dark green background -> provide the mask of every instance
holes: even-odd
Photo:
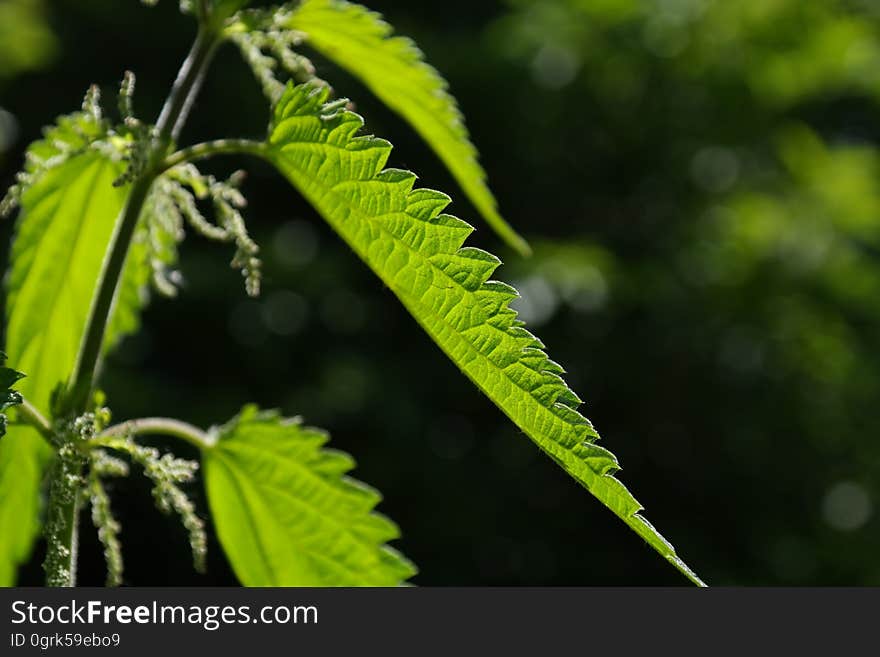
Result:
[[[316,57],[319,73],[355,101],[370,130],[397,145],[390,164],[419,172],[422,184],[451,192],[454,213],[478,226],[472,242],[504,257],[498,278],[521,285],[524,314],[586,402],[584,409],[624,467],[621,478],[647,507],[647,516],[710,584],[880,584],[880,431],[880,154],[880,16],[869,2],[775,0],[596,0],[387,2],[368,3],[421,45],[461,103],[503,213],[536,246],[537,256],[526,262],[499,244],[425,145],[356,82]],[[248,221],[266,260],[263,298],[249,301],[226,248],[189,236],[181,247],[184,286],[177,300],[156,299],[144,316],[144,329],[110,358],[102,381],[117,419],[164,413],[205,426],[227,420],[247,401],[283,409],[333,433],[333,446],[351,452],[360,464],[354,474],[384,492],[381,510],[400,523],[404,537],[395,544],[421,568],[416,584],[684,584],[681,577],[545,456],[457,372],[391,295],[280,178],[258,163],[227,159],[211,163],[217,174],[247,165]],[[17,119],[17,137],[0,156],[0,182],[6,185],[40,126],[77,107],[89,82],[101,83],[108,107],[124,70],[137,72],[136,110],[142,118],[155,118],[194,30],[170,0],[148,10],[133,0],[52,0],[41,4],[55,42],[4,45],[45,53],[0,77],[0,104]],[[153,508],[147,486],[135,478],[115,485],[114,505],[123,524],[127,584],[227,584],[235,581],[214,538],[206,577],[192,574],[184,531]],[[228,46],[218,57],[182,141],[263,134],[268,107],[234,49]],[[84,514],[81,584],[100,584],[104,578],[99,549]],[[40,582],[39,553],[23,573],[22,583]]]

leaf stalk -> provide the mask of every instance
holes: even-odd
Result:
[[[181,164],[194,162],[220,155],[243,154],[266,158],[266,148],[264,143],[246,139],[221,139],[194,145],[180,150],[167,157],[161,164],[159,168],[161,173]]]
[[[109,427],[89,443],[97,447],[102,446],[104,441],[127,436],[148,435],[166,435],[181,439],[200,450],[211,449],[216,443],[216,437],[193,425],[175,419],[160,417],[152,417],[131,420]]]

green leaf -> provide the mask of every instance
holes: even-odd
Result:
[[[524,328],[508,304],[518,293],[503,283],[488,280],[500,261],[494,255],[463,245],[473,227],[441,211],[450,203],[446,195],[427,189],[413,189],[416,175],[403,170],[383,169],[392,148],[388,142],[369,136],[355,136],[364,124],[360,116],[342,109],[339,101],[327,105],[328,90],[314,85],[289,87],[275,109],[267,150],[269,158],[388,286],[444,352],[534,442],[671,563],[694,582],[701,582],[676,554],[674,548],[640,515],[641,506],[613,474],[620,468],[613,454],[596,444],[598,435],[589,421],[575,410],[581,401],[562,380],[563,369],[547,357],[542,343]]]
[[[384,21],[380,15],[360,5],[338,0],[303,0],[285,22],[286,26],[303,33],[307,44],[359,78],[378,98],[408,121],[439,156],[492,229],[506,242],[522,254],[529,255],[530,247],[499,214],[496,202],[486,183],[486,174],[478,162],[476,149],[471,142],[461,113],[454,98],[447,91],[447,84],[438,71],[426,63],[422,52],[410,38],[393,35],[393,28]]]
[[[322,431],[302,426],[298,419],[285,419],[273,412],[261,412],[249,406],[218,431],[216,444],[203,452],[207,496],[219,539],[240,581],[247,586],[391,586],[401,584],[417,572],[411,563],[384,543],[399,536],[397,525],[372,510],[382,497],[375,490],[344,475],[356,465],[348,454],[322,448],[329,437]]]
[[[42,464],[35,453],[39,438],[33,430],[21,431],[15,426],[13,431],[0,442],[0,518],[0,529],[4,538],[0,543],[0,588],[14,585],[18,566],[28,558],[38,531],[39,486],[42,476]],[[47,455],[42,451],[41,456]]]
[[[23,391],[31,403],[46,414],[49,410],[50,395],[57,384],[65,380],[73,366],[106,249],[116,218],[125,201],[125,191],[111,185],[119,173],[118,167],[97,152],[87,152],[49,172],[25,193],[13,250],[8,299],[9,308],[7,350],[31,374]]]
[[[128,191],[112,184],[125,168],[122,162],[112,156],[113,148],[96,148],[108,139],[108,125],[98,117],[83,112],[60,118],[58,124],[47,131],[45,139],[31,144],[7,283],[7,335],[6,350],[29,375],[19,387],[26,399],[45,415],[50,416],[50,398],[57,385],[66,381],[74,366],[102,263],[116,221]],[[11,539],[0,541],[0,586],[13,584],[17,565],[26,559],[39,529],[40,485],[51,451],[33,429],[17,425],[0,445],[0,535]],[[105,337],[105,350],[117,342],[122,335],[136,330],[138,313],[145,300],[144,286],[149,277],[149,267],[142,241],[132,247]]]

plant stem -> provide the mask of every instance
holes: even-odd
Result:
[[[156,124],[160,145],[165,146],[171,141],[176,141],[188,117],[190,110],[201,87],[205,74],[216,49],[223,37],[202,24],[190,52],[180,70]]]
[[[152,184],[161,171],[159,163],[181,129],[200,87],[207,67],[219,41],[216,35],[201,27],[189,54],[182,66],[157,122],[155,139],[145,172],[134,182],[111,238],[98,282],[98,291],[93,302],[70,385],[65,410],[78,414],[84,411],[94,383],[107,323],[133,235]]]
[[[57,456],[51,482],[48,515],[45,530],[47,545],[47,552],[43,566],[46,576],[46,585],[54,587],[75,587],[78,549],[78,524],[81,496],[81,475],[85,459],[71,443],[62,447]]]
[[[125,204],[122,215],[115,225],[99,279],[98,291],[91,307],[88,321],[74,370],[69,394],[65,402],[65,411],[78,415],[85,411],[94,382],[107,322],[115,297],[118,281],[121,275],[139,217],[153,181],[153,177],[145,175],[134,182]]]
[[[266,146],[261,142],[244,139],[220,139],[191,146],[177,151],[164,160],[160,166],[162,172],[180,164],[197,161],[218,155],[231,154],[247,154],[260,157],[264,157]]]
[[[144,172],[135,180],[111,237],[98,281],[97,293],[93,301],[69,387],[62,404],[64,414],[80,415],[85,412],[94,384],[107,324],[132,239],[145,202],[153,182],[160,173],[159,166],[184,125],[214,52],[223,38],[218,31],[207,27],[203,22],[187,58],[181,68],[158,120]],[[79,504],[81,495],[83,460],[65,456],[65,451],[73,445],[64,445],[59,452],[58,462],[51,486],[47,530],[49,549],[44,565],[47,586],[72,586],[75,582]]]
[[[200,449],[208,449],[214,446],[217,438],[193,425],[178,420],[160,417],[151,417],[131,420],[109,427],[89,443],[100,447],[102,439],[139,435],[152,434],[166,435],[179,438]]]

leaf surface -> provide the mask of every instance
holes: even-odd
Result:
[[[462,115],[455,100],[448,91],[448,85],[438,71],[424,61],[424,55],[410,38],[393,35],[393,28],[378,14],[360,5],[339,0],[303,0],[291,14],[286,25],[303,33],[307,44],[358,78],[385,104],[404,118],[415,129],[437,154],[490,226],[503,240],[523,254],[531,253],[529,246],[499,214],[496,201],[487,185],[485,172],[479,163],[476,149],[470,140]]]
[[[221,543],[240,581],[247,586],[396,586],[416,574],[413,565],[385,543],[400,535],[394,522],[372,511],[382,497],[373,489],[345,475],[355,464],[349,455],[322,447],[329,438],[323,431],[303,426],[298,419],[286,419],[273,412],[261,412],[249,406],[237,417],[217,431],[216,445],[203,451],[206,488],[212,516]]]
[[[518,294],[507,284],[488,280],[501,261],[485,251],[462,245],[473,229],[463,221],[442,212],[450,198],[429,189],[414,189],[415,175],[406,171],[384,168],[392,147],[388,142],[371,136],[356,136],[364,123],[358,115],[340,108],[340,102],[327,104],[328,90],[314,85],[290,86],[275,109],[267,150],[269,158],[403,303],[416,320],[453,361],[536,444],[695,584],[701,581],[676,554],[675,550],[641,514],[642,507],[614,475],[620,466],[612,453],[596,444],[598,436],[591,423],[576,410],[581,402],[560,376],[565,372],[545,354],[544,345],[524,328],[509,304]]]
[[[89,152],[74,158],[47,172],[25,192],[12,253],[12,266],[8,280],[7,313],[8,317],[6,349],[18,366],[29,373],[18,389],[36,408],[48,417],[52,390],[67,378],[73,367],[110,231],[124,200],[124,192],[111,186],[119,171],[98,153]],[[40,480],[51,451],[34,429],[16,425],[0,445],[0,535],[7,537],[0,544],[0,586],[14,583],[15,568],[26,559],[38,531]]]

